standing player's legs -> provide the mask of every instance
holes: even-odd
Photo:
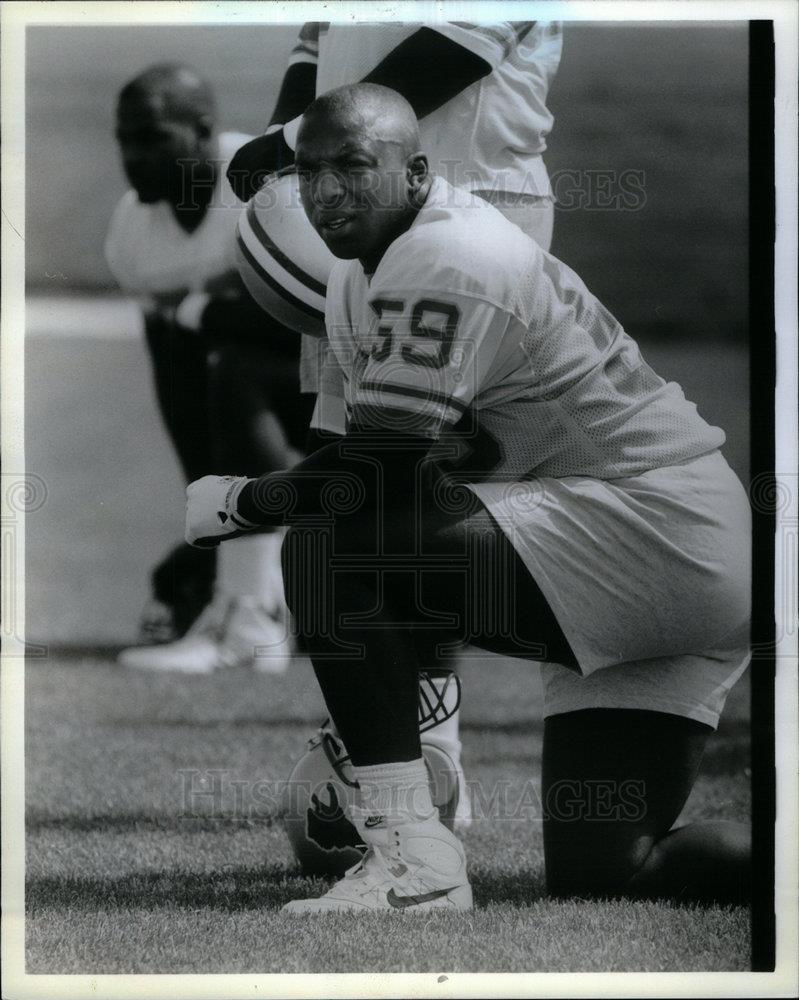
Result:
[[[212,444],[215,466],[237,474],[253,477],[291,467],[302,457],[305,437],[312,410],[310,398],[300,394],[298,373],[299,353],[299,337],[294,335],[291,351],[283,343],[279,348],[271,347],[266,337],[260,342],[240,337],[217,346],[212,374]]]
[[[152,643],[166,643],[185,635],[212,598],[218,558],[217,550],[199,549],[182,542],[171,550],[151,572],[152,595],[154,603],[151,607],[152,614],[142,620],[142,638]],[[163,627],[159,629],[157,622],[160,617],[163,621]]]
[[[231,472],[252,477],[289,468],[302,457],[302,427],[311,416],[303,410],[297,371],[299,352],[299,339],[276,325],[256,337],[232,331],[215,342],[210,368],[211,430],[214,470],[218,475]],[[241,662],[273,674],[287,669],[291,654],[280,564],[281,531],[264,531],[229,542],[220,549],[215,595],[208,616],[208,627],[197,641],[207,645],[210,629],[213,651],[211,655],[215,668]],[[191,649],[181,649],[181,660],[192,658]]]
[[[188,482],[212,472],[212,450],[210,404],[210,389],[207,345],[202,338],[164,318],[155,315],[147,317],[145,324],[146,341],[150,355],[156,396],[165,427],[173,444],[183,472]]]
[[[625,896],[725,903],[746,901],[750,893],[750,835],[746,825],[729,822],[693,823],[672,830],[693,786],[712,728],[689,718],[653,711],[589,709],[550,716],[545,720],[542,783],[547,890],[555,896]]]
[[[300,395],[298,374],[299,338],[279,327],[258,338],[232,335],[216,347],[212,372],[212,432],[214,456],[219,474],[226,470],[251,477],[287,469],[301,459],[306,428],[311,416],[306,397]],[[283,531],[264,531],[229,542],[220,548],[217,600],[227,610],[221,642],[223,658],[252,663],[261,671],[280,672],[286,668],[291,656],[280,560]]]
[[[209,381],[207,349],[201,338],[177,326],[162,316],[153,314],[145,319],[145,338],[151,362],[154,388],[161,417],[187,482],[212,472],[209,401]],[[150,642],[167,642],[184,634],[211,599],[216,569],[216,552],[197,550],[181,542],[152,571],[152,601],[145,610],[140,629],[142,638]]]
[[[233,327],[223,339],[214,340],[211,351],[209,338],[195,335],[195,340],[206,345],[204,406],[209,450],[206,468],[194,475],[235,473],[253,477],[292,466],[301,456],[302,440],[310,415],[299,394],[298,373],[299,338],[279,329],[257,338],[237,333]],[[125,652],[124,663],[143,669],[192,673],[204,673],[235,664],[251,664],[260,670],[272,673],[285,671],[291,656],[279,556],[282,532],[262,532],[227,542],[219,551],[215,585],[203,613],[180,641]]]

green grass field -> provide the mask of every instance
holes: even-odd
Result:
[[[308,661],[299,659],[285,676],[271,677],[238,670],[206,677],[153,676],[120,670],[108,657],[71,654],[28,663],[26,684],[27,910],[27,969],[28,973],[465,972],[746,970],[749,962],[749,913],[743,908],[700,908],[662,903],[551,902],[544,897],[541,833],[535,805],[541,746],[540,689],[535,665],[497,658],[489,671],[468,657],[463,664],[465,764],[469,781],[479,781],[487,797],[498,780],[507,782],[506,802],[527,804],[512,818],[478,818],[465,839],[477,906],[471,914],[285,919],[277,910],[286,900],[325,890],[323,880],[303,878],[293,862],[277,802],[252,791],[282,781],[324,713]],[[746,820],[749,814],[747,683],[733,691],[722,726],[710,746],[683,819],[722,818]],[[219,769],[224,784],[209,816],[185,800],[190,774]]]

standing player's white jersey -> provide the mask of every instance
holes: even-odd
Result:
[[[373,275],[367,277],[358,261],[338,261],[328,285],[326,327],[337,365],[323,374],[320,412],[339,392],[334,384],[338,368],[349,424],[400,429],[436,439],[453,434],[469,447],[463,465],[465,476],[510,482],[532,476],[617,478],[675,464],[715,450],[725,441],[723,431],[706,423],[675,383],[665,383],[643,360],[636,344],[575,274],[482,200],[436,177],[427,200],[410,229],[391,245]]]
[[[161,297],[190,292],[224,292],[226,281],[234,288],[239,284],[235,250],[236,226],[243,206],[230,189],[225,177],[227,165],[238,148],[251,139],[250,135],[228,132],[219,135],[219,154],[220,162],[211,203],[200,225],[193,232],[187,232],[178,223],[167,201],[148,204],[140,202],[134,190],[130,190],[122,197],[112,217],[105,245],[105,256],[109,267],[123,291],[139,300],[145,308],[153,308]]]
[[[423,26],[436,30],[488,62],[492,71],[420,121],[422,145],[434,170],[453,184],[475,190],[499,190],[541,195],[551,194],[546,168],[541,157],[554,120],[546,105],[548,90],[561,58],[562,35],[560,22],[501,22],[489,24],[442,22]],[[422,25],[405,23],[347,24],[310,22],[303,27],[289,63],[308,62],[317,65],[316,95],[359,81]]]

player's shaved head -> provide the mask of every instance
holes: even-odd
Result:
[[[427,196],[431,182],[426,155],[421,151],[418,121],[411,105],[397,92],[377,84],[355,84],[331,90],[314,101],[305,112],[297,138],[296,165],[300,178],[300,191],[306,213],[332,252],[341,259],[359,258],[368,274],[373,272],[390,243],[408,229]]]
[[[119,95],[119,107],[146,104],[156,114],[169,120],[193,123],[203,118],[213,120],[215,116],[215,101],[212,88],[192,67],[176,63],[162,63],[150,67],[139,74],[125,85]]]
[[[321,128],[356,133],[366,133],[376,140],[398,144],[406,157],[420,150],[420,144],[418,120],[409,102],[394,90],[376,84],[360,83],[337,88],[317,98],[304,113],[302,126],[314,130]]]

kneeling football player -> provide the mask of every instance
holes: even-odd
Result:
[[[188,488],[187,541],[207,546],[263,526],[290,525],[282,550],[286,594],[333,720],[351,757],[362,800],[352,815],[368,851],[322,898],[290,902],[288,911],[469,909],[471,894],[462,844],[440,821],[431,801],[417,727],[417,669],[461,642],[544,663],[545,717],[543,760],[544,839],[548,889],[554,895],[664,897],[725,901],[746,898],[749,852],[746,827],[730,823],[674,825],[694,782],[704,746],[717,723],[726,694],[748,663],[749,511],[745,492],[719,451],[725,434],[703,420],[675,383],[666,383],[644,362],[635,343],[574,273],[496,211],[430,173],[411,106],[387,88],[361,84],[326,93],[305,112],[296,157],[305,212],[337,259],[326,296],[326,325],[333,355],[323,391],[344,398],[348,431],[291,470],[254,479],[205,477]]]

